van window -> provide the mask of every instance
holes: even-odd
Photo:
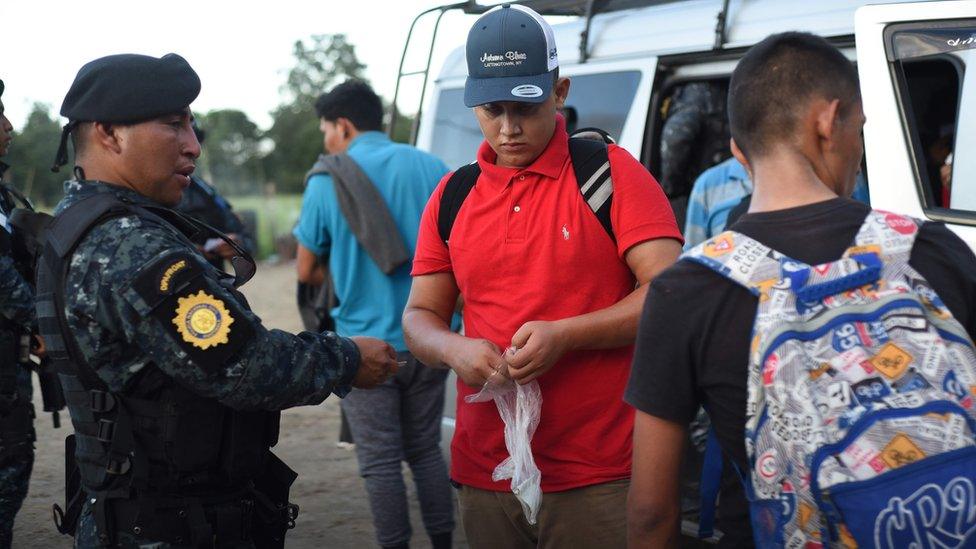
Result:
[[[443,89],[438,98],[431,143],[431,152],[447,164],[452,170],[474,161],[483,136],[471,109],[465,107],[463,101],[463,88]]]
[[[605,130],[615,138],[619,138],[631,108],[641,76],[640,71],[623,71],[617,72],[570,76],[571,82],[569,97],[564,112],[570,131],[576,128],[597,127]],[[473,113],[463,105],[463,88],[443,89],[438,98],[430,151],[453,169],[473,161],[483,137]]]
[[[958,20],[894,25],[886,30],[888,55],[893,64],[893,73],[898,81],[900,103],[907,132],[912,144],[914,161],[919,180],[923,206],[927,209],[937,208],[976,212],[976,128],[976,20]]]
[[[567,119],[567,125],[570,131],[580,128],[593,127],[603,129],[617,140],[620,136],[632,105],[641,74],[638,70],[618,72],[570,76],[571,84],[564,114]]]

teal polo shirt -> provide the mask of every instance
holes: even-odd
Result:
[[[310,177],[303,198],[301,214],[293,233],[299,243],[317,255],[329,255],[329,265],[339,303],[332,311],[338,333],[345,336],[370,336],[386,340],[399,351],[406,351],[400,319],[409,294],[411,282],[411,263],[404,264],[390,275],[384,274],[357,241],[339,207],[333,180],[329,175],[321,174]],[[419,223],[427,201],[440,180],[450,170],[441,160],[411,146],[392,142],[384,133],[373,131],[362,133],[351,142],[347,152],[373,183],[387,204],[398,229],[412,255],[416,247]]]

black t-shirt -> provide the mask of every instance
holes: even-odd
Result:
[[[663,419],[686,425],[692,420],[701,404],[706,406],[724,454],[744,471],[748,471],[744,440],[748,355],[752,327],[757,308],[757,296],[704,266],[690,261],[681,261],[658,276],[651,285],[642,315],[630,380],[624,398],[637,409]],[[852,243],[870,208],[864,204],[848,199],[840,198],[790,209],[744,215],[730,228],[804,263],[815,265],[837,260]],[[925,278],[972,337],[976,337],[976,258],[964,242],[941,223],[925,223],[918,233],[909,264]],[[743,512],[741,529],[748,530],[748,515]],[[723,509],[728,502],[728,494],[723,494]]]

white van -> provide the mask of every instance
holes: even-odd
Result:
[[[976,249],[976,67],[976,34],[976,0],[899,3],[876,0],[871,5],[855,0],[716,0],[589,2],[538,0],[522,2],[541,9],[564,10],[582,6],[645,5],[583,16],[554,26],[562,74],[573,80],[567,104],[575,109],[579,126],[604,128],[657,176],[664,100],[676,85],[697,80],[728,79],[739,58],[752,45],[771,34],[795,29],[824,36],[858,64],[866,123],[864,132],[866,175],[873,207],[944,222]],[[466,67],[462,43],[444,62],[419,122],[417,145],[439,156],[453,168],[472,162],[482,137],[473,115],[462,103]],[[444,422],[445,443],[453,432],[454,386],[450,383]],[[944,192],[939,172],[946,160],[952,162],[951,186]],[[948,147],[951,156],[933,159],[933,147]]]

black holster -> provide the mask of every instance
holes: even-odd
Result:
[[[298,475],[269,450],[267,459],[265,473],[255,480],[255,491],[256,497],[251,532],[256,547],[278,549],[283,548],[285,535],[288,529],[294,528],[299,510],[298,506],[289,502],[290,488]]]
[[[74,536],[76,531],[85,500],[85,496],[81,482],[81,475],[75,459],[76,448],[74,435],[69,435],[65,440],[65,506],[63,510],[58,504],[54,504],[52,509],[55,526],[60,534]]]

